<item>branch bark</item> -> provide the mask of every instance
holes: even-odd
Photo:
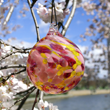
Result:
[[[34,86],[33,86],[28,89],[24,91],[22,91],[16,94],[17,95],[23,95],[28,92],[34,88],[36,87]]]
[[[39,88],[36,93],[35,101],[34,102],[32,108],[32,110],[34,110],[35,104],[37,103],[37,99],[39,94]]]
[[[39,28],[36,17],[35,16],[33,9],[31,7],[31,1],[29,0],[27,0],[30,8],[31,12],[35,25],[37,36],[37,43],[40,39]]]
[[[25,96],[20,100],[21,102],[18,108],[16,109],[19,110],[20,110],[28,98],[31,93],[37,88],[35,86],[29,93],[28,92],[26,96]],[[16,101],[15,103],[17,103]]]
[[[19,50],[31,50],[33,48],[18,48],[7,43],[6,43],[0,39],[0,44],[7,45],[5,46],[10,46],[14,49]]]
[[[10,8],[10,9],[2,25],[2,26],[6,25],[10,18],[13,12],[14,8],[13,4]]]
[[[65,34],[72,20],[75,13],[76,6],[77,4],[77,0],[73,0],[73,7],[70,15],[64,27],[64,28],[61,33],[64,37],[65,35]]]
[[[3,67],[0,67],[0,70],[12,68],[26,68],[26,65],[20,65],[22,64],[18,65],[7,65]]]
[[[23,50],[16,50],[18,51],[11,52],[5,56],[0,58],[0,62],[1,61],[6,58],[16,53],[29,53],[29,51]]]
[[[0,77],[0,83],[5,83],[12,75],[16,75],[21,73],[22,72],[26,71],[26,68],[22,70],[15,73],[11,73],[10,75],[6,76],[4,76]]]

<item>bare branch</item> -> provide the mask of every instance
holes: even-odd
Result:
[[[20,110],[26,101],[29,96],[36,88],[35,86],[34,88],[32,88],[30,92],[26,93],[28,94],[26,95],[22,98],[15,102],[14,105],[19,102],[21,101],[21,102],[18,108],[16,109],[19,110]]]
[[[75,13],[76,6],[77,4],[77,0],[73,0],[73,7],[70,15],[64,27],[64,28],[61,33],[62,33],[63,36],[65,36],[65,34],[72,20]]]
[[[0,39],[0,44],[7,45],[7,46],[11,46],[13,48],[17,50],[31,50],[33,48],[18,48],[9,44],[6,43]]]
[[[0,70],[12,68],[26,68],[26,65],[20,65],[22,64],[18,65],[8,65],[1,67],[0,66]]]
[[[39,28],[35,15],[34,12],[32,8],[30,8],[32,16],[34,21],[36,30],[37,36],[37,41],[41,40],[40,39]],[[29,5],[29,7],[31,7],[31,1],[29,0],[27,0]]]
[[[23,50],[16,50],[18,51],[11,52],[5,56],[0,58],[0,62],[1,61],[6,58],[16,53],[26,53],[24,54],[29,53],[29,51]]]
[[[39,88],[36,93],[36,95],[34,103],[32,107],[32,110],[34,110],[35,104],[37,103],[37,99],[39,94]]]
[[[31,0],[33,1],[31,5],[31,9],[37,1],[38,0]]]
[[[2,26],[6,25],[10,18],[13,12],[14,8],[13,4],[10,8],[10,9],[2,25]]]
[[[15,49],[17,50],[21,50],[20,49],[16,47],[11,45],[4,42],[0,39],[0,44],[1,44],[5,45],[10,46]]]
[[[17,95],[22,95],[23,93],[23,95],[28,92],[32,89],[36,87],[34,86],[33,86],[28,89],[24,91],[22,91],[16,94]]]
[[[22,70],[15,73],[11,73],[10,75],[6,76],[4,76],[0,77],[0,83],[5,83],[12,75],[16,75],[21,73],[22,72],[26,71],[26,68]]]

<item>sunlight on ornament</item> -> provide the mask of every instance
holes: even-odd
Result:
[[[27,66],[27,72],[30,79],[33,84],[39,89],[47,93],[52,94],[57,94],[64,93],[70,90],[76,86],[82,78],[84,73],[84,59],[82,54],[78,47],[71,41],[60,34],[58,30],[53,26],[55,25],[51,25],[51,26],[48,33],[47,33],[46,37],[42,38],[39,42],[36,43],[30,52],[28,57]]]

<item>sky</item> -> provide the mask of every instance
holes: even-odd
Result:
[[[19,24],[21,27],[22,28],[18,29],[5,37],[6,38],[1,38],[6,41],[7,40],[15,36],[16,40],[10,42],[12,46],[13,45],[16,45],[20,47],[33,47],[35,44],[37,40],[37,37],[35,27],[32,16],[30,10],[26,12],[26,17],[23,17],[19,12],[24,4],[20,0],[20,5],[17,6],[14,10],[12,14],[11,18],[8,23],[9,26],[12,27]],[[91,38],[92,37],[87,37],[87,41],[83,41],[80,37],[81,34],[85,34],[84,33],[86,29],[91,23],[92,22],[87,22],[88,18],[89,19],[94,17],[91,15],[87,16],[85,11],[81,8],[77,8],[75,12],[75,14],[71,23],[69,27],[65,36],[66,37],[79,46],[82,53],[88,48],[91,48],[92,44],[90,40]],[[40,35],[41,38],[45,37],[48,32],[50,24],[51,23],[44,23],[39,17],[35,8],[37,8],[38,4],[37,2],[34,8],[33,7],[35,14],[36,18],[38,22]],[[107,71],[101,70],[100,76],[102,79],[103,75],[107,74]],[[85,64],[92,68],[93,64],[91,63],[87,63]],[[64,24],[68,18],[68,15],[65,19]],[[91,53],[96,53],[97,51],[97,50],[94,52],[91,51]],[[43,3],[43,0],[40,0],[41,3]],[[25,1],[27,8],[28,6],[28,5]],[[99,53],[103,50],[99,50],[99,52],[97,53]],[[84,3],[87,0],[83,0]],[[7,0],[3,0],[5,1]],[[20,43],[21,42],[23,43]]]
[[[21,5],[18,5],[18,7],[16,7],[14,11],[8,24],[8,25],[12,27],[13,26],[16,24],[22,25],[21,26],[21,28],[14,32],[9,35],[8,35],[3,39],[9,39],[11,37],[15,37],[18,39],[16,40],[23,41],[33,43],[37,42],[36,41],[36,34],[35,27],[32,16],[29,9],[28,13],[27,11],[26,13],[26,17],[22,17],[19,12],[19,10],[21,10],[23,3],[22,5],[21,3],[23,2],[20,2],[20,3]],[[83,46],[87,45],[88,47],[89,43],[91,44],[91,42],[88,43],[89,42],[79,42],[79,40],[81,40],[79,36],[84,33],[86,29],[89,25],[90,23],[87,22],[87,18],[88,19],[93,16],[87,16],[85,12],[82,8],[78,8],[80,9],[76,9],[76,11],[72,21],[69,27],[65,36],[66,37],[68,38],[75,43],[81,45],[85,45]],[[37,14],[37,12],[35,8],[34,10],[38,23],[39,27],[40,27],[39,29],[41,38],[45,37],[49,29],[50,24],[49,23],[45,23],[41,20]],[[66,22],[67,19],[69,17],[67,16],[64,22]],[[37,4],[36,4],[34,8],[38,7],[37,6]],[[40,0],[41,4],[43,0]],[[26,4],[27,6],[28,8],[28,4]],[[85,15],[82,15],[83,14]]]

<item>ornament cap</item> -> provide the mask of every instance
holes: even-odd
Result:
[[[58,29],[58,25],[54,24],[56,23],[51,23],[50,25],[50,29],[59,30]],[[50,30],[50,31],[51,31],[52,30]]]

